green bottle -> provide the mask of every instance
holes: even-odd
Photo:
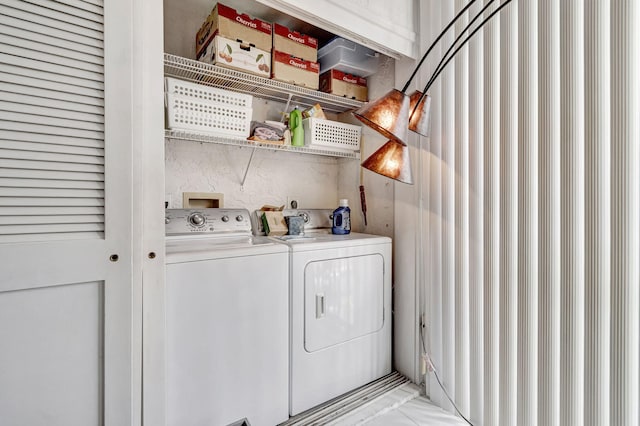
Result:
[[[291,131],[291,146],[304,146],[304,132],[302,120],[302,113],[297,107],[289,113],[289,128]]]

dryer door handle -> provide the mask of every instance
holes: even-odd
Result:
[[[324,317],[325,315],[325,298],[324,293],[320,293],[316,294],[316,318],[319,319]]]

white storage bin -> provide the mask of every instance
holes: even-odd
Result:
[[[252,108],[246,106],[252,104],[252,96],[169,78],[167,78],[166,95],[167,127],[173,130],[190,130],[207,133],[230,138],[245,139],[250,136],[250,125],[252,117]]]
[[[334,149],[349,151],[360,151],[361,126],[311,117],[303,120],[303,124],[305,145],[311,148]]]
[[[168,128],[175,130],[194,130],[232,138],[246,139],[250,134],[250,125],[252,114],[252,108],[236,107],[202,101],[182,96],[167,94],[167,108]]]
[[[251,108],[253,97],[249,95],[190,82],[168,77],[166,77],[166,85],[165,92],[169,94],[185,96],[190,98],[196,100],[240,107]]]
[[[318,61],[320,64],[320,74],[328,70],[335,69],[355,76],[366,77],[376,72],[378,67],[380,58],[378,53],[355,42],[338,37],[334,39],[326,45],[318,50]]]

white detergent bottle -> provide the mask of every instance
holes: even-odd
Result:
[[[333,213],[332,218],[332,233],[335,234],[341,234],[339,235],[349,234],[351,229],[350,218],[350,210],[347,199],[340,199],[339,206]]]

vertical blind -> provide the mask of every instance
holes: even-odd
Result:
[[[101,237],[104,230],[104,104],[103,11],[102,0],[3,0],[0,4],[0,242],[40,241],[58,239]]]
[[[640,290],[640,2],[633,0],[515,0],[500,12],[458,55],[432,88],[431,138],[419,142],[428,181],[419,183],[424,202],[423,267],[428,354],[447,391],[463,414],[475,425],[546,425],[640,425]],[[443,28],[469,0],[431,1],[422,27]],[[427,390],[432,400],[446,409],[453,410],[431,373],[427,375]],[[455,27],[458,33],[482,5],[474,5]],[[426,79],[436,60],[430,60],[420,78]],[[440,44],[447,47],[454,37],[449,34]],[[430,30],[422,37],[433,39],[438,31]]]

